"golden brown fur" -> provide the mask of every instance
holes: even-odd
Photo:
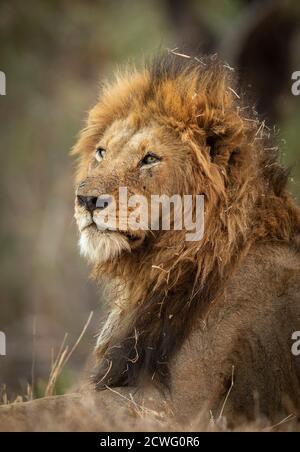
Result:
[[[203,194],[205,198],[205,236],[200,242],[187,242],[184,238],[185,231],[160,231],[153,234],[141,232],[131,242],[126,229],[104,234],[94,230],[85,230],[82,250],[93,261],[95,278],[114,281],[110,314],[98,341],[97,352],[97,367],[94,378],[96,389],[123,386],[168,388],[176,406],[198,406],[208,403],[208,409],[218,409],[230,385],[233,365],[237,378],[228,409],[253,415],[255,390],[259,393],[264,413],[271,415],[283,408],[279,401],[281,392],[291,396],[290,389],[298,386],[298,371],[292,375],[289,369],[277,369],[280,363],[276,350],[268,345],[273,334],[285,344],[283,348],[288,364],[292,359],[289,348],[291,325],[290,310],[282,330],[283,337],[278,338],[278,312],[284,312],[286,302],[292,312],[299,298],[300,255],[299,251],[300,213],[287,190],[287,173],[277,161],[277,154],[269,130],[241,100],[229,68],[209,58],[202,61],[168,55],[156,60],[139,72],[133,71],[117,77],[116,83],[105,87],[99,101],[89,114],[87,125],[74,149],[79,158],[77,177],[77,195],[98,196],[105,193],[117,196],[118,186],[126,186],[131,194],[143,194],[149,198],[151,194]],[[141,173],[137,163],[148,148],[159,150],[163,165]],[[100,164],[95,163],[95,149],[100,144],[107,149],[107,159]],[[76,217],[80,227],[83,210],[76,202]],[[281,290],[289,293],[288,302],[278,295]],[[105,256],[100,260],[101,248]],[[275,383],[280,380],[280,389]]]

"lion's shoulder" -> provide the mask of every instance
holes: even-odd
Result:
[[[261,290],[266,294],[268,293],[273,294],[275,290],[288,284],[289,281],[300,278],[300,248],[296,240],[290,243],[273,242],[269,243],[259,243],[255,244],[246,257],[241,263],[235,274],[229,284],[228,290],[232,293],[237,293],[247,291],[255,292]]]

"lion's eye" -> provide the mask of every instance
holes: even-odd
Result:
[[[148,153],[141,161],[141,166],[150,165],[157,163],[161,160],[158,156],[153,153]]]
[[[95,156],[97,161],[100,162],[102,161],[106,153],[105,149],[101,147],[99,147],[96,149],[96,153]]]

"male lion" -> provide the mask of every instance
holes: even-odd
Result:
[[[228,419],[250,419],[262,414],[273,420],[298,412],[300,405],[300,360],[291,353],[293,333],[300,329],[300,212],[287,190],[288,173],[277,161],[276,149],[271,142],[270,131],[242,101],[237,93],[230,68],[214,59],[189,59],[169,54],[154,60],[141,71],[134,71],[118,77],[114,84],[105,87],[99,101],[89,114],[88,122],[72,152],[79,157],[76,184],[75,215],[79,228],[81,251],[93,265],[93,277],[112,282],[110,312],[99,336],[96,349],[96,368],[93,378],[94,387],[102,392],[102,401],[109,400],[112,390],[129,400],[133,390],[136,397],[151,397],[156,405],[164,401],[171,403],[174,414],[184,418],[191,418],[200,412],[211,413],[215,418],[225,414]],[[134,229],[122,219],[117,203],[120,187],[126,187],[129,195],[143,195],[150,203],[151,195],[203,195],[205,200],[204,238],[194,241],[186,240],[186,230]],[[116,210],[117,224],[105,230],[101,218],[113,205]]]
[[[243,104],[236,92],[230,69],[213,59],[186,59],[170,54],[155,60],[141,71],[119,76],[115,84],[106,86],[99,101],[89,114],[87,125],[74,149],[79,158],[75,207],[75,216],[80,232],[80,250],[94,265],[93,276],[115,282],[110,313],[97,342],[97,367],[93,379],[96,389],[131,387],[151,393],[151,387],[158,388],[163,399],[168,393],[175,409],[187,414],[199,412],[204,406],[217,415],[224,407],[228,413],[251,417],[261,412],[271,418],[297,410],[300,405],[300,361],[291,354],[292,335],[300,326],[300,212],[287,190],[288,173],[277,161],[276,148],[271,143],[270,130]],[[203,240],[185,241],[186,230],[132,230],[129,225],[103,230],[99,216],[103,209],[110,209],[111,198],[118,199],[118,187],[126,187],[130,194],[143,195],[150,201],[151,195],[202,194],[205,200],[205,227]],[[101,205],[96,202],[103,194],[108,198]]]

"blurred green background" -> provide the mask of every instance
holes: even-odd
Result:
[[[137,64],[160,49],[168,48],[195,54],[217,53],[239,71],[241,83],[267,123],[276,125],[282,160],[293,167],[292,192],[300,199],[299,141],[300,137],[300,98],[291,94],[291,74],[300,68],[300,10],[298,1],[230,0],[81,0],[5,1],[0,2],[0,68],[7,76],[7,95],[0,97],[1,176],[0,273],[0,330],[7,334],[7,358],[0,357],[0,385],[7,384],[9,397],[26,393],[26,384],[31,383],[34,373],[34,393],[39,395],[49,374],[52,356],[57,353],[66,331],[70,345],[75,342],[91,310],[96,312],[84,338],[62,374],[56,391],[63,391],[75,383],[80,372],[84,372],[86,357],[93,347],[95,334],[101,319],[101,292],[88,278],[88,269],[77,251],[77,233],[73,218],[73,162],[68,155],[88,110],[96,101],[101,79],[111,76],[116,68],[130,62]]]

